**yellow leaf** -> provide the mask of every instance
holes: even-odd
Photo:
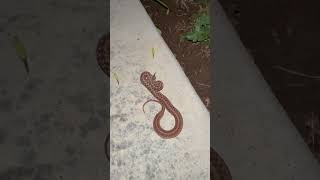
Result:
[[[119,79],[116,73],[112,72],[113,76],[113,77],[117,82],[119,86]]]

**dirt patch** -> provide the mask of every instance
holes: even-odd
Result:
[[[181,36],[190,31],[192,27],[192,24],[199,13],[205,7],[199,3],[191,3],[187,0],[181,1],[167,1],[163,0],[168,6],[170,10],[168,15],[165,8],[155,1],[149,0],[140,0],[154,23],[160,30],[162,36],[180,64],[199,96],[208,109],[211,109],[210,96],[210,90],[211,86],[210,79],[210,50],[208,45],[204,43],[195,43],[185,40],[181,40]]]

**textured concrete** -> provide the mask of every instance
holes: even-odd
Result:
[[[110,78],[111,94],[110,98],[111,106],[110,112],[111,118],[111,165],[110,167],[111,179],[137,179],[141,180],[162,179],[180,179],[184,180],[205,179],[209,179],[209,135],[210,129],[209,114],[205,107],[196,93],[170,50],[162,38],[141,4],[139,0],[111,0],[110,8],[111,22],[110,20],[111,65],[111,72],[116,74],[119,84],[114,76]],[[143,113],[142,108],[143,103],[153,97],[150,93],[140,82],[140,74],[146,70],[152,73],[156,72],[157,79],[164,82],[164,88],[162,91],[172,102],[181,113],[184,119],[184,126],[182,132],[178,137],[166,140],[161,138],[154,132],[152,124],[153,118],[159,109],[159,105],[150,103],[146,107],[146,114]],[[166,112],[163,121],[162,126],[167,129],[173,126],[172,117]],[[155,51],[155,58],[152,57],[152,47]]]
[[[213,83],[214,113],[212,113],[211,134],[211,144],[224,159],[228,165],[232,174],[234,180],[285,180],[301,179],[316,180],[320,179],[320,170],[319,165],[313,157],[303,140],[274,96],[262,76],[253,62],[252,57],[248,54],[240,41],[238,36],[226,18],[220,6],[217,1],[213,1],[211,5],[212,14],[213,36],[214,40],[213,47]]]
[[[104,153],[104,141],[106,134],[106,111],[109,80],[105,76],[97,65],[95,58],[95,50],[98,39],[107,29],[106,25],[108,21],[107,14],[106,2],[101,0],[90,1],[62,0],[22,1],[14,0],[1,3],[0,10],[0,131],[0,180],[24,180],[28,179],[41,180],[48,179],[52,180],[61,179],[86,179],[105,180],[108,175],[108,165]],[[24,68],[5,32],[17,34],[24,43],[28,51],[31,74],[27,76]]]

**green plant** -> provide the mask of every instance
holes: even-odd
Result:
[[[194,42],[209,42],[210,40],[210,20],[209,16],[207,12],[203,13],[201,13],[196,19],[192,27],[192,30],[181,37],[184,39]]]

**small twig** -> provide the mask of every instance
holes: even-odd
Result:
[[[212,86],[205,84],[197,82],[195,82],[199,85],[204,86],[209,88],[210,87]]]
[[[300,76],[313,79],[320,80],[320,76],[316,76],[310,75],[295,71],[279,66],[274,66],[274,68],[276,68],[286,72],[289,73],[299,76]]]
[[[160,0],[154,0],[157,2],[167,9],[166,14],[168,15],[170,11],[169,8],[165,3]]]

